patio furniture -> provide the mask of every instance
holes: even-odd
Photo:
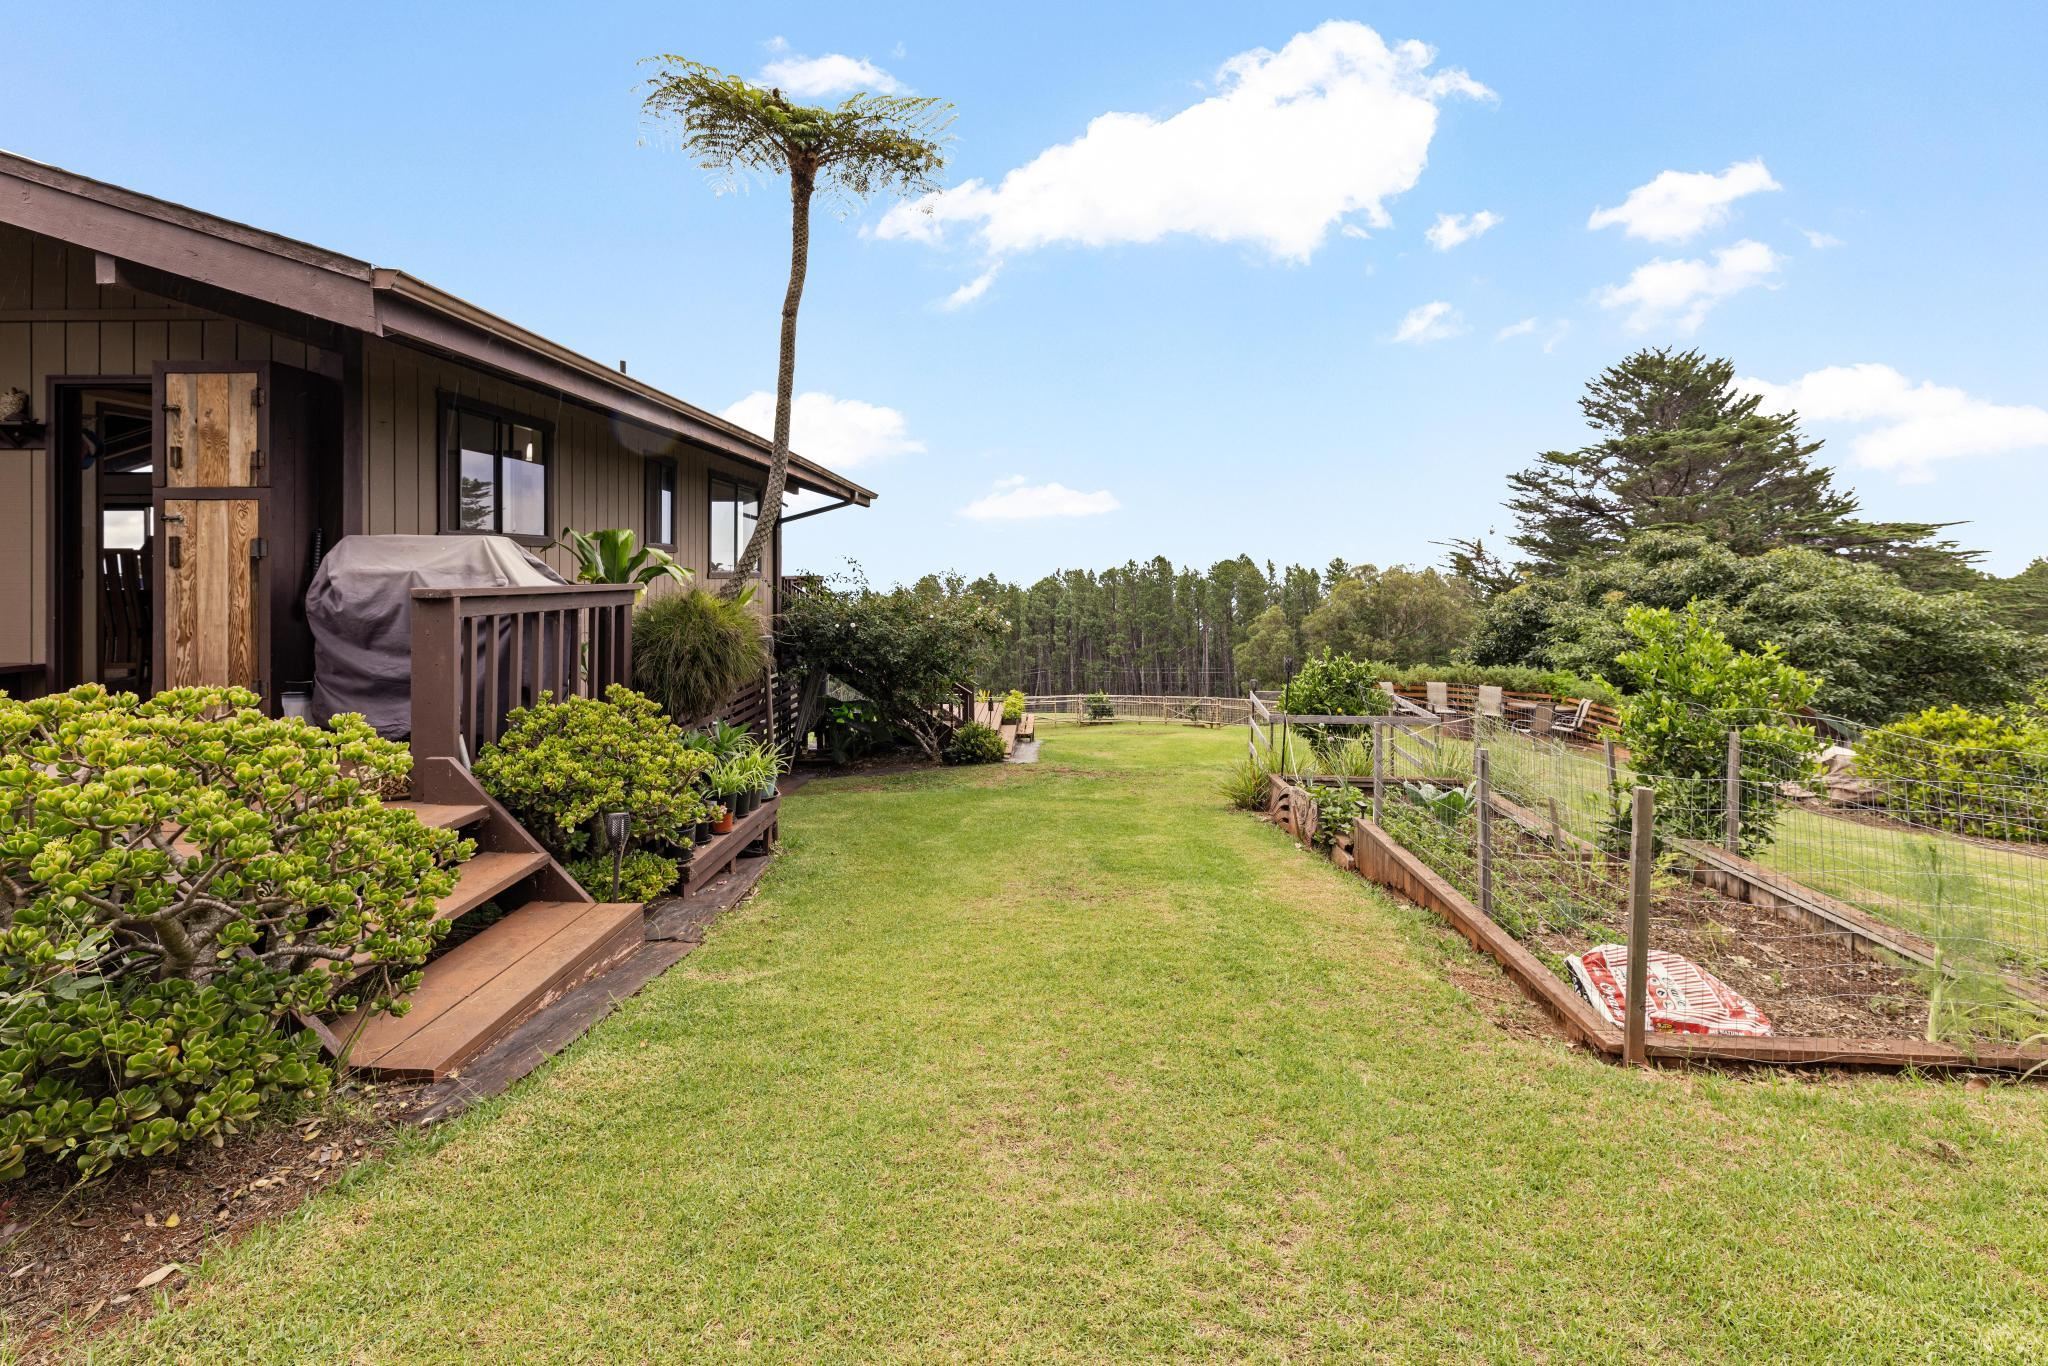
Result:
[[[1568,717],[1557,722],[1553,731],[1559,738],[1574,739],[1586,739],[1587,720],[1592,704],[1591,699],[1582,698],[1577,700],[1575,705]]]
[[[1555,708],[1548,704],[1536,704],[1529,711],[1527,720],[1517,724],[1516,729],[1535,739],[1549,738],[1552,734],[1555,717]]]
[[[150,607],[146,577],[146,551],[135,549],[104,549],[100,557],[99,646],[101,683],[116,690],[132,690],[148,696],[152,643]]]
[[[1479,685],[1477,689],[1476,715],[1505,719],[1503,688],[1497,685]]]
[[[1439,715],[1449,715],[1453,710],[1450,705],[1447,682],[1430,681],[1424,683],[1427,707],[1430,711]]]

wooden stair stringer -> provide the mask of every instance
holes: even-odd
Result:
[[[450,758],[428,758],[417,760],[411,777],[414,800],[433,805],[481,806],[485,813],[471,833],[480,851],[538,855],[544,862],[533,871],[536,899],[590,903],[594,900],[515,817],[485,791],[469,771]]]

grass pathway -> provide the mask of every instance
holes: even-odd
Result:
[[[1212,776],[1242,740],[1234,733],[1122,726],[1050,733],[1041,765],[817,782],[791,799],[784,824],[791,855],[707,944],[536,1078],[206,1265],[189,1305],[97,1350],[107,1359],[390,1361],[920,1357],[1120,1359],[1138,1355],[1591,1361],[1794,1358],[2040,1360],[2048,1344],[2048,1093],[1881,1079],[1837,1083],[1626,1072],[1495,1026],[1445,975],[1465,954],[1416,912],[1297,852],[1276,830],[1222,808]]]

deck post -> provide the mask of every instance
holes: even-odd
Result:
[[[1490,920],[1493,916],[1493,874],[1491,852],[1490,779],[1490,761],[1487,751],[1482,747],[1474,750],[1474,765],[1476,798],[1478,903],[1481,910]]]
[[[464,673],[459,642],[461,625],[453,597],[423,597],[416,589],[411,606],[410,637],[411,658],[410,746],[414,759],[460,757],[458,742],[462,709],[460,694]]]
[[[1646,1047],[1647,974],[1650,897],[1654,828],[1654,797],[1651,787],[1637,786],[1633,793],[1631,840],[1630,920],[1627,950],[1626,1012],[1623,1061],[1641,1066],[1647,1062]]]
[[[1741,735],[1739,729],[1731,728],[1727,735],[1727,758],[1725,784],[1724,835],[1724,847],[1730,853],[1738,852],[1741,822],[1741,804],[1742,798],[1740,764],[1741,752]]]
[[[1617,793],[1618,773],[1614,739],[1611,732],[1603,735],[1602,741],[1609,805],[1611,811],[1618,815],[1618,798]]]

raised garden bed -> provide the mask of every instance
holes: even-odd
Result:
[[[1651,1058],[1754,1062],[2026,1071],[2048,1061],[2048,1047],[1989,1041],[1964,1047],[1924,1040],[1928,1008],[1927,969],[1846,921],[1815,921],[1801,895],[1820,905],[1828,900],[1733,856],[1699,863],[1688,875],[1653,888],[1650,942],[1707,967],[1770,1014],[1778,1033],[1762,1039],[1653,1033],[1647,1045]],[[1470,834],[1461,866],[1448,839],[1430,860],[1407,847],[1394,833],[1363,816],[1318,838],[1320,815],[1312,794],[1291,781],[1273,781],[1268,815],[1308,847],[1325,849],[1335,862],[1443,916],[1475,947],[1489,954],[1576,1039],[1609,1056],[1621,1056],[1622,1034],[1598,1015],[1563,975],[1563,957],[1596,944],[1626,941],[1627,869],[1512,803],[1494,800],[1496,917],[1486,915],[1444,872],[1466,881]],[[1389,783],[1385,801],[1405,801]]]

